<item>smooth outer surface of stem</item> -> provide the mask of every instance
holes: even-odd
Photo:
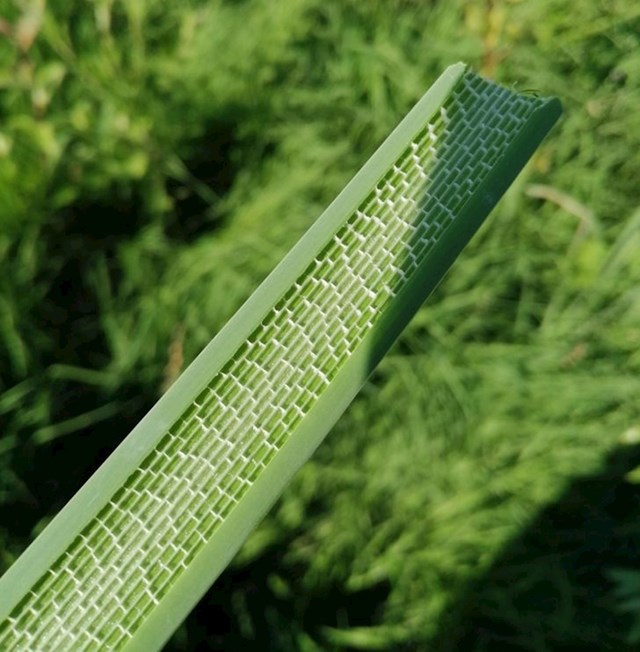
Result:
[[[337,420],[391,344],[441,278],[562,112],[558,100],[517,94],[484,80],[458,64],[448,68],[286,257],[94,475],[0,580],[0,650],[56,650],[119,649],[150,651],[162,645],[229,562],[247,536]]]

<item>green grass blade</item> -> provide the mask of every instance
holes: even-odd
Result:
[[[442,276],[561,113],[558,101],[517,94],[482,79],[458,64],[447,69],[308,232],[121,445],[0,580],[0,648],[16,650],[156,649],[164,642],[231,559],[245,538],[340,416],[382,356]]]

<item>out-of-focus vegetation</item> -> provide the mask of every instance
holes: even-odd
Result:
[[[637,636],[640,493],[635,465],[640,463],[640,7],[627,0],[541,1],[301,0],[0,0],[0,571],[5,569],[252,291],[446,65],[461,59],[503,84],[562,97],[566,115],[349,411],[174,640],[172,649],[191,649],[201,640],[214,649],[297,650],[397,649],[416,650],[625,650]]]

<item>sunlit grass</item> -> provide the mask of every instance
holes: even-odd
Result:
[[[371,619],[424,646],[467,586],[567,483],[598,469],[607,451],[640,422],[634,393],[639,369],[637,214],[639,25],[633,2],[582,3],[578,19],[561,1],[497,2],[472,8],[466,2],[299,2],[286,14],[267,15],[269,2],[184,6],[145,2],[144,29],[133,32],[124,3],[114,2],[112,35],[97,36],[97,19],[87,2],[60,4],[25,58],[7,39],[0,44],[0,62],[11,85],[1,98],[0,187],[0,309],[2,518],[3,569],[28,542],[34,525],[66,500],[161,391],[169,359],[182,337],[184,364],[192,359],[300,235],[443,66],[461,58],[504,83],[561,96],[566,110],[561,129],[542,149],[426,309],[418,317],[360,399],[246,549],[246,558],[260,559],[272,545],[286,550],[273,573],[289,582],[294,615],[284,607],[268,622],[296,642],[318,637],[305,600],[328,578],[345,594],[352,583],[349,562],[365,538],[348,517],[353,502],[367,496],[367,511],[381,532],[377,545],[390,562],[374,571],[394,585],[393,599]],[[210,206],[178,199],[194,194],[188,187],[166,195],[174,155],[189,163],[203,149],[215,168],[233,166],[232,182],[214,187],[222,199]],[[122,416],[35,447],[31,435],[116,401]],[[52,97],[43,115],[34,115],[29,77],[14,75],[16,63],[24,58],[38,70],[49,60],[62,61],[67,73],[58,88],[53,75],[39,82]],[[376,479],[387,464],[420,477],[420,493],[396,510],[403,493]],[[433,494],[446,504],[452,529],[426,537]],[[416,576],[403,575],[404,547],[428,552],[430,564],[410,565]],[[580,610],[560,613],[567,641],[580,637]],[[550,587],[562,582],[557,567],[537,563],[533,575]],[[596,218],[591,224],[552,199],[561,192]],[[601,620],[600,636],[624,639],[625,622]],[[100,202],[110,241],[91,233]],[[261,634],[259,608],[246,615],[237,598],[234,609]],[[184,238],[175,225],[198,222],[198,237]],[[505,621],[516,629],[531,625],[503,609]],[[242,57],[226,39],[230,26],[237,30]],[[381,392],[395,401],[397,410],[379,410]],[[529,190],[531,185],[552,187],[544,199]],[[47,470],[33,460],[52,460],[62,468]],[[405,623],[402,613],[415,611],[428,614]],[[322,505],[314,503],[319,485],[328,493]],[[630,566],[611,551],[612,567]],[[17,20],[21,10],[17,3],[5,16]],[[537,618],[543,628],[559,611]],[[496,529],[470,527],[483,518]],[[327,613],[318,613],[320,623],[336,624]],[[574,584],[570,596],[594,586]],[[61,305],[62,283],[72,297]],[[303,519],[312,536],[298,534]]]

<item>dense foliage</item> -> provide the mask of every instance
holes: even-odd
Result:
[[[503,84],[562,97],[566,115],[331,435],[170,645],[187,650],[205,638],[213,649],[310,650],[382,649],[485,650],[626,649],[640,592],[635,554],[640,545],[640,502],[634,465],[640,462],[640,204],[637,196],[640,153],[640,10],[627,0],[584,0],[576,13],[559,0],[428,1],[424,0],[138,0],[0,0],[0,571],[5,568],[82,483],[278,261],[445,66],[461,59]]]

